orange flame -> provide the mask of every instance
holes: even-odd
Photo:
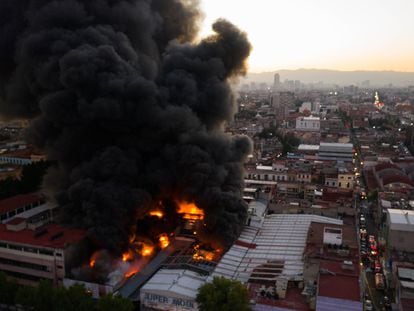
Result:
[[[93,268],[95,266],[96,260],[93,258],[91,258],[89,264],[90,267]]]
[[[98,256],[99,252],[97,251],[95,252],[94,252],[90,258],[89,263],[90,268],[94,268],[96,263],[96,259]]]
[[[154,247],[148,244],[143,243],[141,252],[141,256],[145,257],[150,256],[151,256],[154,250]]]
[[[127,279],[128,278],[137,273],[139,270],[134,268],[134,269],[131,270],[126,272],[124,275]]]
[[[214,251],[209,251],[202,249],[200,249],[200,245],[196,245],[194,248],[194,252],[193,257],[194,260],[201,260],[212,261],[216,255]]]
[[[179,206],[178,212],[179,214],[183,214],[183,218],[185,219],[194,220],[202,220],[204,217],[204,212],[202,209],[198,208],[196,204],[195,203],[191,203],[184,201],[181,201],[177,202]]]
[[[149,214],[150,216],[154,216],[159,218],[163,218],[164,217],[164,213],[160,210],[152,210],[154,211],[150,211]]]
[[[122,254],[122,260],[123,262],[132,261],[134,259],[134,255],[132,251],[130,250],[128,250],[128,251]]]
[[[169,239],[167,234],[163,233],[165,234],[161,234],[159,238],[159,242],[161,249],[163,249],[167,247],[170,243]]]

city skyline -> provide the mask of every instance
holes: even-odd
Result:
[[[397,71],[414,72],[414,41],[410,40],[414,27],[414,20],[409,17],[414,8],[414,2],[407,0],[388,1],[384,0],[369,0],[361,2],[356,0],[342,1],[317,0],[313,1],[297,0],[288,1],[260,0],[252,6],[251,2],[244,0],[234,1],[202,0],[201,4],[205,15],[202,25],[201,37],[211,33],[211,24],[218,18],[226,18],[247,33],[253,49],[249,59],[249,72],[274,71],[284,69],[313,68],[351,71],[356,70]]]

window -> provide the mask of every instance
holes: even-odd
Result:
[[[49,250],[41,249],[39,249],[39,253],[45,255],[53,256],[53,251]]]
[[[12,249],[22,251],[22,247],[20,246],[15,245],[11,244],[9,244],[9,248]]]
[[[11,266],[20,267],[34,270],[43,271],[49,271],[48,267],[44,265],[42,265],[26,262],[4,258],[1,258],[0,256],[0,263]]]
[[[23,247],[23,250],[26,252],[37,253],[37,249],[29,247]]]

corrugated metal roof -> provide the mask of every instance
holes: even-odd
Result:
[[[393,209],[388,209],[387,212],[389,216],[390,228],[393,230],[410,231],[414,231],[414,211],[409,210]]]
[[[414,289],[414,282],[404,281],[400,281],[401,286],[405,288],[407,288]]]
[[[195,299],[197,295],[198,288],[205,283],[207,276],[202,276],[195,272],[189,270],[179,269],[161,269],[150,279],[147,282],[141,289],[141,292],[158,292],[156,293],[164,292],[168,296],[179,296],[183,298],[191,299]]]
[[[284,308],[280,307],[267,305],[261,304],[257,304],[253,306],[253,310],[256,311],[291,311],[291,309]]]
[[[410,279],[413,281],[414,281],[414,269],[413,269],[398,267],[398,274],[399,278]]]
[[[362,302],[358,301],[354,301],[334,298],[326,297],[322,296],[318,296],[317,298],[316,307],[316,311],[330,311],[334,310],[349,311],[361,311],[363,310],[363,306]]]
[[[238,240],[256,246],[252,248],[235,243],[223,257],[216,267],[211,277],[222,276],[229,278],[236,279],[242,282],[246,282],[252,277],[252,271],[262,265],[276,263],[283,263],[281,273],[279,268],[269,272],[268,276],[253,276],[255,278],[276,280],[277,274],[282,275],[291,279],[302,279],[303,269],[303,264],[302,257],[306,241],[307,233],[311,222],[317,222],[337,224],[342,224],[341,220],[315,215],[274,214],[266,216],[260,228],[254,228],[246,226]]]

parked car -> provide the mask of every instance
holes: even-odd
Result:
[[[383,290],[385,285],[384,284],[384,278],[382,273],[376,273],[375,276],[375,286],[377,290]]]
[[[377,244],[375,240],[372,242],[370,242],[370,249],[373,251],[377,251]]]
[[[377,259],[375,262],[375,266],[374,270],[376,274],[377,273],[381,272],[382,269],[380,261]]]
[[[391,308],[392,308],[390,299],[386,296],[384,296],[383,301],[383,306],[384,306],[386,310],[391,310]]]
[[[373,305],[371,300],[365,300],[365,310],[368,311],[372,311],[373,309]]]

